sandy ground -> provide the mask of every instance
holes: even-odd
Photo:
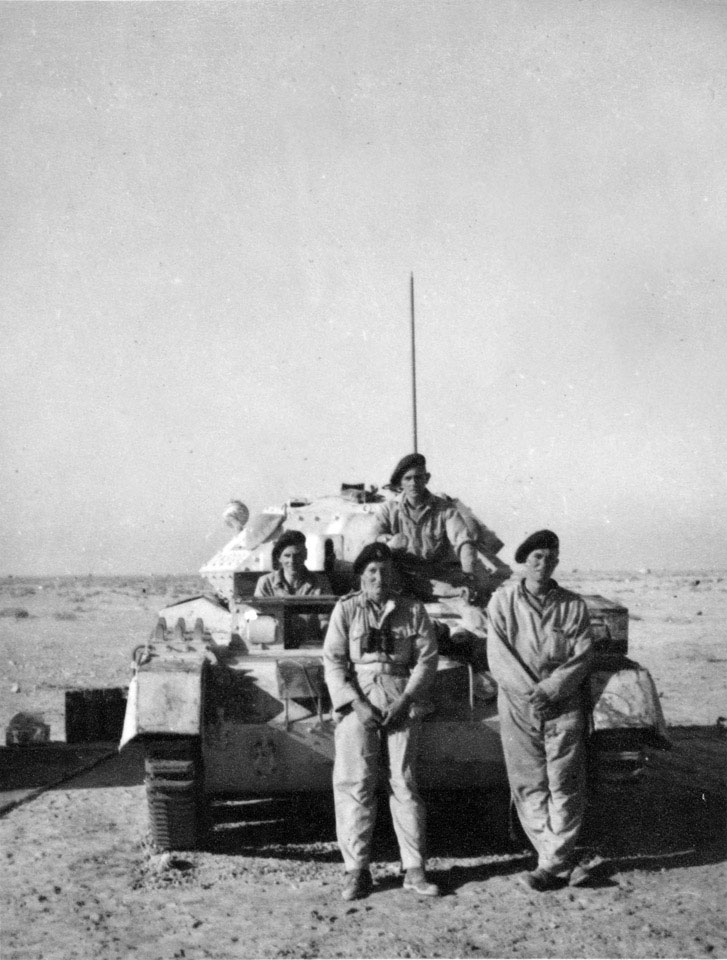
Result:
[[[727,573],[682,574],[560,575],[563,584],[620,601],[630,609],[630,652],[655,678],[676,748],[669,754],[654,752],[644,778],[632,784],[601,784],[589,810],[582,851],[599,865],[593,887],[536,894],[519,885],[517,877],[530,862],[527,850],[510,842],[505,831],[506,790],[500,785],[485,795],[428,797],[431,869],[446,893],[441,899],[422,901],[399,888],[396,848],[385,810],[375,834],[374,895],[351,905],[340,901],[341,870],[329,801],[312,804],[303,798],[219,808],[209,850],[161,855],[149,846],[142,764],[135,753],[113,758],[9,811],[0,820],[0,851],[4,880],[0,897],[2,959],[114,958],[374,957],[727,957],[725,803],[727,744],[719,718],[727,716]],[[19,710],[41,711],[55,741],[65,740],[64,697],[66,689],[126,685],[132,648],[148,636],[160,606],[200,590],[197,578],[0,580],[0,721],[3,729]]]

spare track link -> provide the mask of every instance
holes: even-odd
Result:
[[[198,743],[192,739],[179,740],[154,742],[148,745],[145,759],[146,785],[152,840],[156,847],[163,850],[194,850],[202,840],[204,815],[202,782]]]

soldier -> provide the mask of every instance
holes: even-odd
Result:
[[[523,877],[526,886],[538,891],[553,889],[568,881],[572,886],[584,885],[590,878],[586,869],[574,861],[575,848],[583,818],[586,797],[585,768],[586,714],[580,690],[592,664],[592,642],[587,607],[582,597],[559,586],[551,577],[559,559],[559,538],[550,530],[541,530],[528,537],[516,550],[515,562],[524,565],[525,578],[497,589],[488,606],[489,627],[487,645],[489,667],[498,684],[498,702],[503,748],[511,790],[519,819],[538,856],[537,868]]]
[[[333,593],[326,574],[310,572],[305,564],[307,553],[304,533],[299,530],[286,530],[274,544],[272,552],[273,571],[259,578],[256,584],[254,593],[255,597],[298,596],[314,596]],[[319,644],[328,624],[328,617],[316,614],[299,614],[291,620],[289,645],[295,647],[310,644]]]
[[[436,673],[438,653],[433,626],[423,606],[418,600],[395,593],[392,587],[392,554],[383,543],[365,545],[353,565],[354,575],[360,577],[360,590],[341,598],[334,609],[323,649],[326,681],[337,717],[333,781],[337,836],[347,874],[342,893],[344,901],[365,897],[371,891],[370,846],[376,815],[376,789],[380,753],[388,763],[388,789],[391,814],[405,874],[403,887],[424,896],[438,896],[438,886],[428,882],[424,871],[425,810],[415,782],[414,769],[421,723],[417,706],[424,699]]]
[[[332,591],[325,574],[312,573],[305,565],[307,554],[304,532],[297,530],[286,530],[274,544],[272,552],[273,571],[263,576],[257,581],[254,592],[256,597],[267,597],[293,595],[301,596],[310,595],[330,594]]]
[[[386,543],[395,555],[397,567],[402,576],[404,588],[423,600],[441,600],[461,617],[463,627],[480,639],[486,637],[486,619],[482,611],[473,605],[478,598],[475,577],[477,550],[474,538],[454,504],[431,493],[427,487],[430,477],[423,454],[415,453],[403,457],[392,472],[389,486],[401,491],[395,499],[383,502],[378,509],[373,533],[376,541]]]

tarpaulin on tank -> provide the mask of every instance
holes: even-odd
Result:
[[[659,746],[669,746],[666,724],[657,691],[650,672],[637,663],[626,658],[619,658],[613,668],[595,669],[590,678],[590,692],[592,707],[592,726],[594,734],[601,735],[619,731],[640,731],[648,732],[653,743]]]

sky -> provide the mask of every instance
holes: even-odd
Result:
[[[230,536],[220,517],[230,497],[243,500],[253,513],[296,496],[335,494],[342,482],[384,485],[399,458],[413,449],[410,353],[410,276],[414,274],[419,450],[427,456],[432,490],[461,498],[503,541],[505,562],[528,533],[546,526],[559,532],[565,569],[698,569],[727,567],[727,277],[727,2],[676,0],[240,0],[234,3],[0,3],[0,341],[5,349],[0,389],[0,575],[194,573]]]

